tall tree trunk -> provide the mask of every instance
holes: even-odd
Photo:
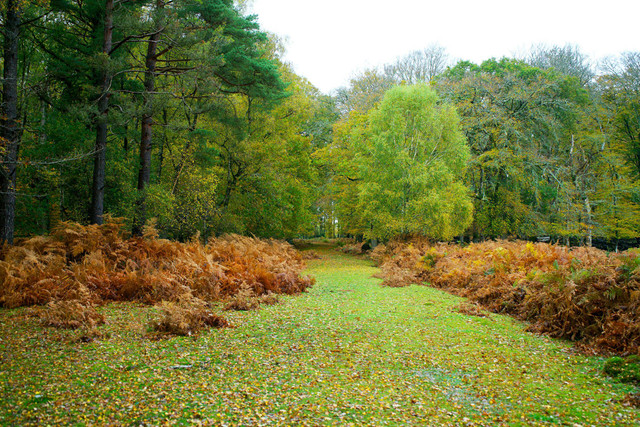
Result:
[[[98,109],[99,115],[96,122],[96,136],[94,166],[92,192],[92,202],[90,216],[91,223],[102,224],[104,211],[104,194],[106,171],[106,154],[110,89],[112,77],[112,73],[107,64],[102,72],[101,83],[101,94],[98,104]],[[109,58],[112,46],[113,24],[113,10],[114,0],[105,0],[104,31],[103,47],[102,52]]]
[[[163,170],[164,152],[165,145],[167,142],[167,127],[168,123],[167,114],[167,109],[163,107],[163,130],[162,143],[160,144],[159,151],[158,165],[157,176],[157,182],[160,184]]]
[[[585,205],[585,209],[587,216],[587,228],[586,245],[591,247],[593,243],[593,221],[591,205],[588,197],[585,197],[584,203]]]
[[[7,0],[4,27],[4,49],[3,53],[4,73],[0,128],[0,145],[1,149],[0,158],[2,162],[0,166],[0,243],[13,243],[15,224],[16,182],[17,164],[21,135],[18,117],[18,93],[17,89],[18,67],[18,54],[20,15],[18,0]]]
[[[138,193],[138,197],[136,203],[136,209],[135,218],[132,231],[134,235],[141,235],[143,227],[146,221],[146,195],[144,191],[150,182],[152,139],[153,113],[153,101],[155,89],[155,78],[157,58],[157,45],[161,30],[160,25],[153,34],[150,35],[147,46],[146,64],[144,87],[145,88],[144,99],[145,107],[141,123],[140,158],[140,164],[137,187]],[[162,9],[164,5],[163,0],[158,0],[156,4],[156,10],[158,11]]]
[[[47,106],[45,102],[41,102],[41,114],[40,123],[39,140],[40,144],[45,144],[47,141],[46,125],[47,123]]]

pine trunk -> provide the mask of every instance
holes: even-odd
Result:
[[[18,54],[20,19],[20,12],[17,0],[7,0],[6,7],[4,29],[4,44],[3,59],[4,63],[2,104],[0,138],[0,145],[2,149],[0,171],[0,243],[13,243],[15,224],[16,184],[17,162],[21,136],[18,113],[18,93],[17,89],[18,69]]]
[[[136,204],[136,217],[134,221],[133,230],[133,235],[141,235],[143,227],[146,221],[146,195],[144,191],[150,182],[152,140],[153,112],[153,95],[155,91],[155,78],[157,58],[157,47],[160,31],[159,29],[149,37],[147,47],[145,78],[144,84],[145,92],[144,96],[145,108],[141,121],[140,164],[137,187],[138,193],[138,198]],[[156,7],[159,11],[163,6],[162,0],[158,0]]]
[[[102,72],[101,85],[101,94],[98,104],[98,116],[96,124],[96,137],[92,193],[91,218],[91,222],[97,224],[102,224],[104,211],[104,195],[106,172],[106,149],[107,143],[108,117],[110,91],[110,87],[112,78],[111,71],[107,68]],[[108,57],[112,47],[113,21],[113,10],[114,0],[106,0],[105,5],[104,28],[103,53]]]

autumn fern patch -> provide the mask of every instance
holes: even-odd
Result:
[[[196,238],[184,243],[160,239],[152,225],[145,227],[143,237],[125,238],[122,220],[110,219],[103,225],[82,226],[76,223],[62,223],[48,236],[40,236],[25,240],[21,244],[4,248],[0,262],[0,306],[11,308],[32,305],[50,305],[42,314],[52,326],[69,327],[100,318],[92,313],[93,306],[113,301],[134,301],[150,305],[164,303],[165,323],[159,322],[157,328],[177,334],[199,329],[198,323],[208,323],[207,317],[179,312],[190,301],[200,308],[198,301],[226,301],[240,295],[244,288],[249,289],[257,304],[273,302],[276,294],[299,294],[314,284],[314,278],[300,276],[305,264],[299,252],[286,242],[233,235],[227,235],[210,240],[205,246]],[[70,317],[74,311],[80,318]]]
[[[393,286],[428,283],[476,302],[493,312],[507,313],[531,323],[529,330],[578,341],[584,350],[627,354],[640,352],[640,264],[638,252],[630,251],[620,254],[610,254],[594,248],[579,247],[575,248],[539,243],[496,241],[473,244],[466,247],[445,243],[433,244],[424,239],[410,239],[406,241],[394,241],[373,251],[372,257],[380,266],[384,285]]]

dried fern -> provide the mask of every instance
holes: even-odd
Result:
[[[175,335],[191,336],[208,327],[213,327],[220,328],[230,326],[226,319],[212,312],[204,301],[189,294],[182,295],[176,302],[164,301],[158,305],[161,311],[161,317],[150,324],[152,330],[159,333]]]
[[[148,304],[177,299],[188,292],[204,300],[224,300],[238,294],[245,282],[258,297],[270,294],[294,294],[302,292],[314,283],[312,278],[299,276],[305,264],[300,254],[289,243],[234,235],[221,236],[204,245],[197,239],[182,243],[159,239],[153,223],[147,223],[142,237],[126,238],[119,219],[107,218],[105,224],[84,226],[74,223],[60,222],[49,236],[40,236],[25,241],[18,245],[4,248],[0,262],[0,306],[15,307],[26,305],[43,305],[52,301],[75,300],[98,304],[110,301],[138,301]]]
[[[569,248],[541,243],[511,242],[507,241],[485,242],[462,247],[450,244],[431,244],[421,238],[408,241],[396,241],[374,251],[372,256],[380,266],[385,285],[394,286],[425,282],[476,302],[493,312],[503,312],[531,322],[530,330],[582,342],[583,348],[590,347],[597,351],[625,353],[636,353],[640,348],[640,263],[637,252],[632,251],[619,255],[611,254],[592,248]]]
[[[32,311],[32,315],[40,319],[46,326],[50,326],[58,328],[73,329],[84,328],[90,330],[95,329],[96,327],[105,323],[105,319],[104,315],[98,312],[92,305],[80,300],[69,300],[65,301],[50,302],[44,307],[40,307]]]

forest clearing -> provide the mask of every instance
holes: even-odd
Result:
[[[456,19],[435,13],[431,3],[410,0],[382,8],[354,0],[322,21],[328,3],[285,0],[0,0],[0,425],[488,425],[640,426],[640,48],[615,37],[636,4],[624,4],[605,44],[602,8],[571,7],[593,20],[574,17],[544,28],[569,31],[553,46],[531,38],[531,47],[480,58],[472,43],[499,29],[488,49],[521,36],[533,14],[495,2],[440,2],[455,9]],[[381,54],[384,46],[393,49],[327,91],[289,60],[288,45],[320,61],[313,74],[339,69],[338,47],[364,54],[366,44]],[[313,34],[313,47],[261,27],[257,4],[266,15]],[[402,30],[434,31],[429,19],[447,24],[447,31],[390,43]],[[586,28],[606,50],[585,52],[572,38]],[[445,44],[453,34],[470,56],[458,56]],[[356,24],[374,29],[370,37],[353,32]],[[349,30],[331,49],[326,43],[341,30]],[[499,10],[512,15],[490,25]],[[507,38],[505,22],[517,24]],[[476,23],[458,27],[470,15]]]
[[[96,308],[106,321],[90,338],[82,329],[48,328],[25,308],[0,310],[2,404],[0,408],[0,423],[13,425],[86,424],[345,425],[629,425],[637,425],[640,410],[626,403],[627,395],[638,391],[634,385],[617,382],[603,374],[605,358],[580,355],[569,343],[525,331],[526,324],[499,314],[470,315],[458,311],[464,299],[427,286],[388,287],[372,276],[380,272],[369,260],[342,253],[323,243],[310,247],[321,258],[309,260],[306,273],[316,277],[316,284],[298,296],[280,296],[280,303],[249,311],[223,311],[231,327],[206,329],[195,336],[159,337],[150,333],[148,325],[161,309],[139,303],[117,302]]]

